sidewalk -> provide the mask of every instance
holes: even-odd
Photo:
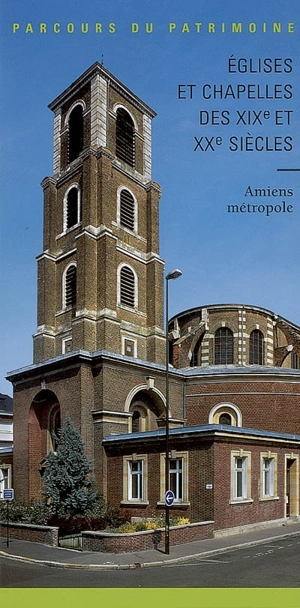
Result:
[[[269,541],[279,540],[292,535],[300,535],[300,522],[280,526],[263,528],[232,535],[205,540],[196,541],[183,545],[171,546],[169,556],[164,553],[165,548],[118,554],[94,552],[84,552],[48,546],[42,544],[10,539],[8,549],[6,545],[6,538],[0,537],[0,556],[29,563],[37,563],[51,567],[103,570],[143,568],[160,566],[166,564],[176,563],[188,560],[192,558],[203,558],[218,553],[252,545],[260,544]]]

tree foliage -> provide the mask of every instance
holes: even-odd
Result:
[[[93,486],[93,480],[91,476],[92,471],[92,467],[91,463],[86,456],[82,439],[79,432],[73,425],[69,417],[67,417],[63,427],[58,434],[58,440],[56,452],[49,452],[44,461],[43,492],[47,503],[51,506],[51,510],[59,516],[72,517],[81,514],[92,508],[96,498],[96,493]]]

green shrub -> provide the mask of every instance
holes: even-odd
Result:
[[[131,533],[136,532],[136,525],[133,523],[129,522],[125,522],[125,523],[121,525],[116,529],[115,529],[110,530],[116,533]]]
[[[190,523],[189,519],[184,517],[179,517],[175,525],[179,526],[182,525],[186,525]]]
[[[24,523],[42,525],[47,525],[47,522],[50,515],[50,511],[49,506],[39,501],[35,501],[28,504],[13,500],[14,501],[10,501],[9,508],[9,520],[12,522]],[[6,520],[7,516],[7,508],[6,501],[0,501],[0,520],[2,521]]]
[[[97,531],[105,530],[114,528],[118,528],[123,525],[127,526],[129,516],[125,513],[124,515],[116,508],[106,505],[105,501],[100,500],[98,507],[84,514],[71,517],[60,516],[56,514],[52,514],[47,521],[48,525],[59,527],[59,535],[61,536],[80,533],[82,531],[90,530]]]
[[[10,522],[14,522],[30,524],[45,525],[59,527],[59,535],[65,535],[78,533],[84,530],[102,530],[106,529],[117,528],[129,521],[131,517],[129,512],[120,510],[107,504],[101,495],[97,495],[92,507],[84,513],[72,516],[60,515],[54,512],[50,505],[37,501],[30,503],[24,503],[13,500],[9,504],[9,518]],[[7,506],[6,501],[0,501],[0,521],[6,521],[7,515]]]
[[[135,531],[140,532],[138,531],[143,531],[147,530],[147,522],[145,521],[137,521],[139,522],[135,522],[134,527],[135,525]]]
[[[145,519],[142,519],[138,521],[132,522],[129,520],[117,527],[112,527],[111,532],[116,533],[131,533],[143,531],[152,530],[165,527],[165,521],[164,514],[159,517],[154,517],[149,520]],[[189,524],[189,519],[181,516],[179,517],[170,517],[170,526],[177,526]]]

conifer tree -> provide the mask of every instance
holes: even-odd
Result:
[[[92,507],[96,497],[91,476],[92,468],[91,463],[86,456],[82,439],[79,432],[73,425],[69,417],[67,417],[62,429],[58,433],[58,440],[56,452],[49,452],[45,459],[45,466],[43,478],[44,494],[48,503],[55,513],[60,516],[73,517],[80,514],[84,514],[88,509]]]

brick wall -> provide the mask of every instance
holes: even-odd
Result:
[[[101,95],[95,84],[94,76],[100,70],[96,68],[91,74],[89,80],[79,78],[71,93],[50,105],[51,109],[60,114],[61,134],[57,130],[59,122],[55,123],[55,154],[60,156],[61,174],[44,179],[44,253],[39,257],[38,322],[39,328],[34,340],[36,362],[61,354],[62,337],[72,337],[72,348],[94,351],[104,348],[117,353],[121,353],[121,330],[128,327],[138,343],[138,357],[162,363],[164,358],[163,321],[163,263],[158,256],[159,248],[159,211],[158,206],[161,190],[157,183],[152,183],[149,171],[151,163],[151,119],[155,115],[126,90],[125,94],[111,76],[102,80],[102,95],[107,88],[107,96],[102,97],[101,117],[97,114],[94,95]],[[116,119],[118,106],[126,107],[136,125],[134,168],[116,157]],[[121,262],[133,266],[138,278],[138,311],[117,305],[117,270]],[[70,165],[68,159],[68,119],[70,111],[78,102],[86,106],[83,112],[84,132],[82,153]],[[119,187],[129,188],[135,198],[137,206],[137,232],[124,229],[118,221],[117,205]],[[63,211],[65,194],[73,183],[78,184],[82,212],[80,224],[63,231]],[[76,310],[63,310],[62,276],[71,260],[77,263],[77,293]],[[100,141],[106,145],[97,147]],[[111,311],[117,313],[112,318]]]
[[[111,451],[107,458],[107,494],[109,501],[114,507],[123,509],[133,517],[158,517],[164,513],[164,504],[161,500],[160,491],[160,479],[164,472],[160,467],[160,455],[159,448],[164,453],[164,446],[157,447],[144,445],[137,448],[123,447],[121,452]],[[192,522],[201,522],[213,519],[213,490],[208,487],[213,481],[212,442],[200,443],[192,445],[185,440],[176,443],[170,439],[170,451],[188,452],[188,501],[181,505],[174,503],[170,509],[170,517],[186,517]],[[131,456],[134,450],[137,459],[141,453],[147,455],[148,480],[147,485],[148,494],[146,503],[124,503],[123,488],[123,456]]]
[[[288,368],[290,363],[285,358],[289,352],[285,350],[288,345],[293,345],[293,352],[300,352],[300,329],[289,322],[283,320],[272,312],[258,307],[224,304],[197,308],[182,313],[172,320],[172,329],[176,328],[176,336],[173,340],[173,364],[180,369],[190,366],[191,353],[197,351],[198,365],[215,365],[215,332],[222,327],[226,327],[230,329],[233,335],[233,364],[246,365],[250,364],[250,335],[253,330],[259,330],[263,338],[263,351],[262,364],[268,366],[276,365]],[[202,336],[202,344],[199,343]]]
[[[9,538],[18,540],[22,540],[31,542],[42,543],[51,546],[58,546],[58,533],[59,529],[55,527],[33,525],[29,524],[9,523]],[[7,533],[7,524],[4,522],[0,522],[0,536],[6,537]]]
[[[259,446],[245,443],[241,441],[233,443],[214,443],[214,512],[215,530],[228,528],[269,521],[283,519],[285,514],[284,509],[285,504],[284,483],[284,478],[285,454],[291,451],[288,446],[284,448],[263,445]],[[251,496],[252,502],[243,502],[234,504],[231,499],[231,451],[240,449],[251,453]],[[277,455],[277,494],[276,498],[265,500],[260,500],[260,486],[261,482],[260,469],[260,453],[270,450]],[[294,453],[299,453],[299,450]]]
[[[237,380],[229,377],[225,379],[215,374],[212,382],[203,378],[201,383],[197,380],[189,379],[186,398],[187,424],[190,426],[202,424],[208,424],[210,411],[215,405],[223,403],[230,403],[235,405],[241,410],[243,427],[252,428],[290,433],[294,433],[296,428],[300,432],[300,382],[296,379],[286,380],[279,377],[271,381],[267,380],[261,381],[252,376]]]
[[[230,437],[230,426],[227,434],[223,436],[220,431],[216,437],[199,439],[195,438],[171,438],[170,452],[175,451],[188,453],[188,494],[187,501],[180,504],[174,503],[170,510],[170,515],[187,517],[192,523],[214,519],[216,530],[283,519],[287,516],[286,505],[286,474],[285,469],[289,461],[294,462],[294,488],[291,495],[293,513],[290,515],[295,515],[299,508],[297,467],[297,460],[300,450],[294,443],[285,442],[285,446],[270,438],[245,438],[240,436]],[[145,444],[130,449],[129,445],[123,445],[120,451],[112,446],[108,449],[107,464],[107,493],[112,504],[123,509],[133,517],[151,517],[163,514],[164,505],[160,495],[160,480],[164,475],[164,470],[160,470],[160,456],[159,449],[163,450],[164,446]],[[145,502],[131,501],[126,502],[123,492],[123,461],[124,455],[137,458],[143,454],[147,460],[148,472],[147,488],[148,492]],[[250,469],[247,477],[250,481],[250,490],[245,500],[234,500],[233,491],[232,453],[239,455],[242,449],[249,458]],[[262,492],[263,475],[261,470],[262,456],[274,458],[274,495],[264,496]]]
[[[95,551],[113,553],[130,552],[151,549],[155,547],[162,548],[164,545],[164,529],[159,529],[151,531],[137,532],[130,534],[111,534],[99,532],[82,532],[83,542],[83,551]],[[213,522],[204,522],[200,523],[173,527],[170,528],[170,545],[177,545],[213,537]]]

